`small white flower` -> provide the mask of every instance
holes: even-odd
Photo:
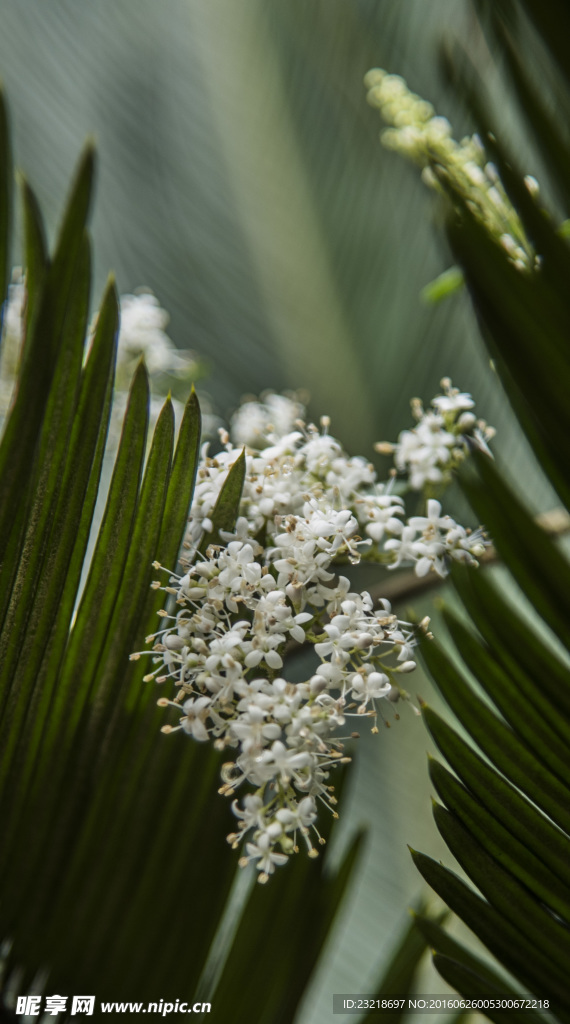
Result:
[[[401,537],[388,540],[384,545],[385,551],[394,552],[394,558],[388,568],[392,569],[400,567],[404,563],[409,562],[413,564],[417,561],[418,555],[417,538],[417,532],[415,528],[411,526],[404,526]]]
[[[447,515],[441,516],[441,503],[433,498],[427,501],[427,516],[422,516],[410,517],[408,521],[408,526],[412,527],[416,530],[423,533],[427,538],[437,536],[440,529],[449,530],[456,526],[456,522]]]
[[[203,742],[208,739],[208,731],[206,727],[205,722],[209,714],[211,698],[203,696],[196,699],[191,697],[183,706],[186,718],[181,719],[181,724],[182,728],[196,739]]]
[[[246,794],[242,801],[242,808],[239,807],[237,800],[232,801],[232,810],[236,817],[241,821],[243,830],[246,831],[253,827],[263,828],[264,821],[263,814],[264,806],[262,798],[257,794]]]
[[[276,812],[276,817],[286,831],[290,831],[300,828],[307,828],[313,824],[317,816],[315,799],[311,796],[307,796],[294,806],[289,806],[281,808]]]
[[[267,720],[266,713],[258,706],[251,704],[247,712],[241,714],[238,720],[230,724],[230,734],[239,740],[244,751],[248,753],[255,749],[261,748],[271,741],[276,740],[281,734],[281,727],[276,723]]]
[[[286,854],[275,851],[273,847],[273,837],[266,831],[259,835],[254,843],[247,843],[246,848],[249,860],[257,861],[256,866],[257,870],[268,875],[272,874],[277,866],[285,864],[288,858]]]
[[[475,404],[470,394],[466,393],[461,393],[457,391],[454,393],[450,391],[449,393],[435,397],[432,402],[438,412],[443,413],[462,411],[472,409]]]

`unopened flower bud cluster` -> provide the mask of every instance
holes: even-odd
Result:
[[[488,160],[478,135],[466,136],[458,143],[452,136],[452,127],[446,118],[437,115],[431,104],[409,90],[405,80],[382,69],[371,69],[365,77],[368,103],[379,109],[383,120],[388,126],[381,134],[381,141],[386,147],[404,155],[422,168],[422,178],[427,185],[437,189],[441,188],[441,178],[445,179],[484,225],[489,233],[506,251],[511,262],[521,271],[528,271],[539,265],[539,261],[526,235],[520,219],[506,193],[494,164]],[[526,176],[525,181],[530,192],[535,195],[539,185],[532,176]]]
[[[301,420],[304,410],[298,401],[276,395],[242,406],[232,424],[240,446],[222,432],[223,450],[212,458],[203,447],[181,572],[153,585],[171,595],[172,607],[161,612],[164,627],[150,638],[155,669],[145,678],[176,685],[175,699],[160,698],[159,705],[174,705],[181,713],[176,728],[232,754],[223,769],[222,793],[231,796],[243,785],[248,793],[232,805],[239,825],[227,839],[236,847],[246,840],[241,863],[255,862],[262,882],[303,843],[315,857],[317,803],[335,808],[329,770],[347,760],[343,744],[352,735],[348,721],[370,719],[375,732],[378,715],[403,693],[398,680],[413,669],[416,632],[409,624],[398,620],[385,600],[375,607],[368,592],[353,592],[348,576],[335,574],[338,567],[368,559],[388,566],[413,565],[419,576],[431,570],[443,576],[450,557],[473,563],[483,549],[483,540],[442,514],[439,501],[429,498],[425,515],[406,519],[403,496],[395,494],[395,472],[387,485],[378,482],[373,466],[361,457],[350,457],[329,433],[327,417],[318,428]],[[430,484],[447,482],[452,469],[468,451],[465,437],[477,429],[471,410],[474,401],[445,382],[444,394],[434,399],[434,412],[420,413],[416,402],[417,425],[393,446],[397,466],[416,488],[421,474]],[[205,547],[220,490],[245,443],[245,480],[235,529],[221,533],[221,542]],[[307,680],[296,684],[286,679],[286,655],[303,644],[313,646],[316,666]]]

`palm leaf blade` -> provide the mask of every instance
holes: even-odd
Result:
[[[425,855],[411,851],[414,861],[425,880],[458,916],[463,920],[488,948],[523,984],[531,987],[543,985],[550,996],[556,996],[563,1006],[568,1007],[568,996],[565,972],[561,972],[554,967],[548,957],[543,955],[536,947],[535,943],[524,938],[512,924],[504,919],[503,915],[476,894],[455,874]]]
[[[491,698],[513,730],[533,752],[544,767],[548,768],[562,785],[569,785],[568,774],[569,762],[568,749],[555,730],[551,729],[545,721],[535,714],[535,693],[527,699],[507,673],[499,668],[490,653],[450,610],[445,609],[444,618],[456,647],[460,650],[466,666]]]
[[[540,858],[546,862],[552,871],[566,886],[570,886],[570,872],[568,866],[568,842],[563,833],[535,808],[505,779],[491,767],[441,718],[431,708],[424,706],[423,715],[430,732],[440,750],[469,790],[493,816]]]
[[[536,934],[541,934],[542,950],[550,960],[553,966],[564,972],[567,966],[570,949],[570,935],[566,927],[548,913],[526,888],[522,885],[486,851],[485,846],[477,841],[459,821],[456,816],[435,802],[434,815],[437,826],[452,853],[492,906],[519,931],[519,935],[531,942]]]
[[[438,794],[452,812],[493,858],[515,876],[543,901],[552,906],[567,922],[570,916],[570,888],[564,885],[525,844],[515,837],[498,821],[486,812],[485,808],[436,760],[430,759],[430,776]]]

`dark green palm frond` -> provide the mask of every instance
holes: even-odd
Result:
[[[434,817],[441,835],[478,892],[446,867],[415,851],[415,862],[426,880],[487,947],[498,963],[498,972],[477,960],[442,929],[429,926],[435,965],[443,978],[465,996],[509,998],[527,991],[540,1000],[549,999],[557,1020],[570,1021],[568,966],[570,959],[570,632],[568,628],[570,565],[561,543],[551,540],[536,523],[524,497],[524,482],[509,482],[507,469],[477,452],[461,475],[463,489],[479,519],[486,524],[509,578],[500,577],[500,586],[488,577],[488,570],[453,570],[453,582],[471,620],[471,627],[449,609],[443,614],[456,650],[453,659],[435,642],[424,644],[424,661],[471,742],[467,741],[428,706],[422,711],[428,728],[454,774],[436,760],[430,761],[430,776],[441,802],[434,802]],[[570,275],[570,251],[541,199],[531,195],[483,104],[481,84],[461,66],[457,77],[538,258],[536,268],[522,272],[515,268],[458,196],[452,196],[456,212],[448,230],[452,248],[465,275],[483,335],[505,389],[545,475],[568,511],[570,504],[568,393],[570,389]],[[542,144],[560,194],[567,199],[570,147],[548,110],[548,95],[539,95],[525,68],[520,12],[507,3],[495,5],[490,22],[536,138]],[[553,37],[552,11],[524,3],[556,62],[561,50]],[[568,88],[561,75],[557,85],[569,101]],[[504,1020],[500,1011],[487,1009],[491,1020]],[[560,18],[569,20],[561,5]]]
[[[92,192],[94,153],[88,148],[80,163],[53,255],[47,252],[42,215],[30,185],[23,183],[27,303],[20,376],[0,447],[0,737],[0,813],[3,825],[0,937],[12,943],[5,969],[8,989],[26,992],[40,972],[47,974],[48,992],[96,992],[98,999],[193,999],[234,884],[236,856],[224,839],[232,824],[228,804],[216,797],[221,755],[184,737],[161,735],[156,686],[143,681],[145,658],[128,657],[157,627],[164,595],[151,588],[156,563],[175,569],[192,497],[200,448],[200,411],[195,393],[188,400],[175,446],[172,404],[166,400],[147,451],[149,384],[142,363],[134,374],[104,511],[87,572],[86,559],[103,473],[113,391],[119,307],[112,279],[105,290],[90,350],[85,354],[91,279],[90,245],[86,225]],[[355,864],[357,840],[337,869],[323,862],[296,863],[273,888],[255,887],[215,992],[216,1019],[251,1019],[251,992],[242,988],[243,1006],[236,1004],[236,975],[253,940],[264,953],[256,972],[274,1019],[290,1020],[304,992]],[[4,107],[0,112],[0,273],[4,299],[7,287],[11,166]],[[241,493],[244,459],[239,457],[212,516],[215,529],[231,528]],[[310,937],[310,951],[293,944],[283,956],[282,937],[296,928]],[[268,988],[267,964],[282,964]]]

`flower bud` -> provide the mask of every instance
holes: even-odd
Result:
[[[396,671],[400,673],[408,673],[414,671],[416,667],[415,661],[409,660],[399,665]]]
[[[318,675],[314,675],[311,679],[309,685],[311,696],[315,696],[324,691],[327,687],[327,682],[322,676]]]
[[[165,638],[164,642],[164,646],[170,650],[181,650],[185,645],[184,641],[181,637],[176,634],[170,634]]]
[[[464,412],[458,417],[457,424],[462,431],[467,431],[473,428],[476,422],[476,418],[472,413],[468,412]]]

